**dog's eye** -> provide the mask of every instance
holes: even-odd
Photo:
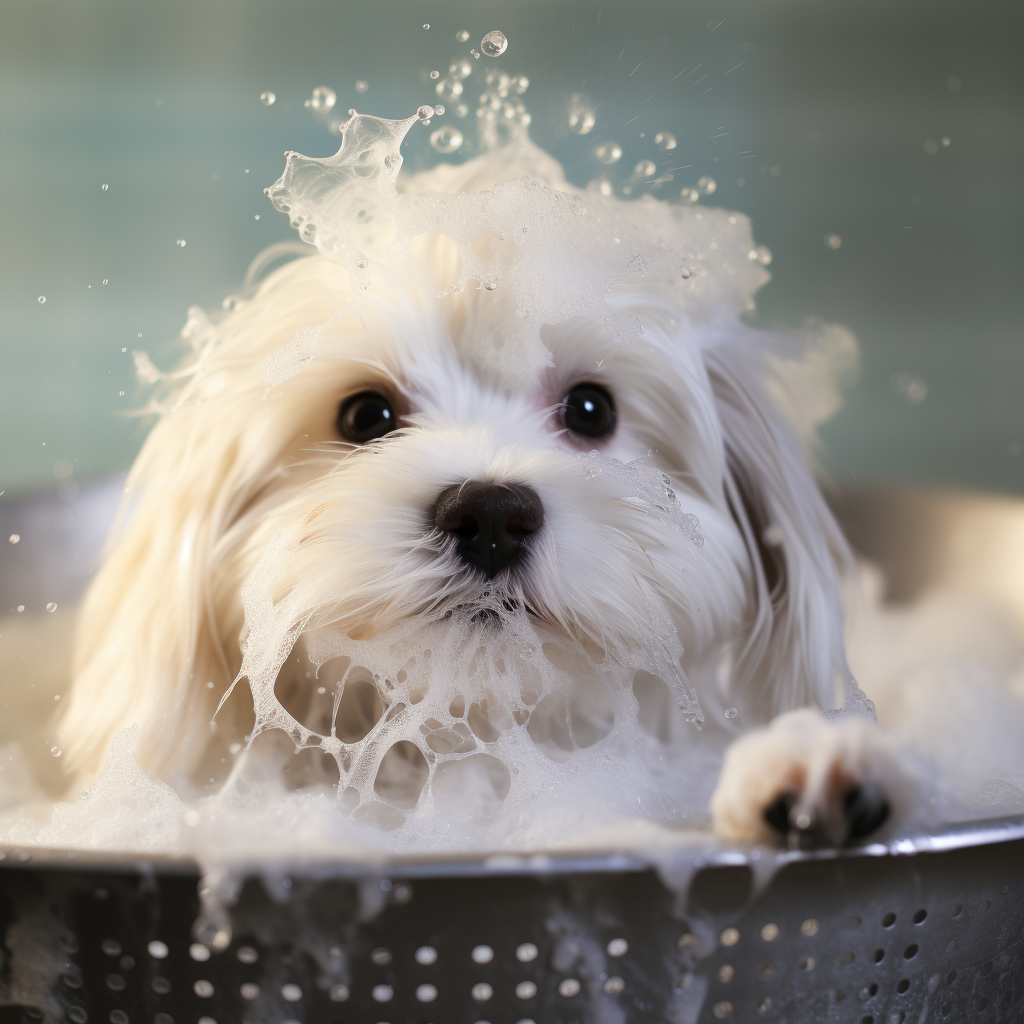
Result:
[[[388,399],[376,392],[363,392],[350,397],[342,403],[337,420],[337,426],[340,434],[347,441],[362,444],[383,436],[397,427],[397,417]]]
[[[563,421],[566,428],[575,433],[590,437],[600,437],[608,435],[614,430],[616,423],[616,415],[613,399],[609,392],[600,385],[586,383],[575,386],[566,396],[563,402]]]

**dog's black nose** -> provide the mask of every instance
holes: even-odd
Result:
[[[503,484],[470,481],[445,488],[439,495],[433,510],[434,523],[440,531],[456,538],[458,553],[464,562],[481,570],[490,579],[522,558],[529,538],[543,523],[544,512],[540,497],[532,488],[521,484]]]

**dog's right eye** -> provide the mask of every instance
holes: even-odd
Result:
[[[376,392],[363,392],[347,398],[340,407],[337,422],[338,431],[345,440],[354,443],[363,444],[383,436],[397,427],[397,417],[388,399]]]

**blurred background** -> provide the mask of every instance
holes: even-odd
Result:
[[[487,67],[528,76],[532,136],[565,163],[570,180],[582,185],[604,172],[620,186],[641,158],[674,176],[655,193],[668,197],[710,175],[718,189],[700,200],[750,214],[757,241],[771,248],[773,279],[758,296],[757,324],[792,326],[810,317],[849,325],[860,340],[863,370],[843,410],[824,430],[828,470],[841,483],[909,482],[1024,492],[1024,345],[1021,334],[1024,203],[1020,188],[1024,149],[1024,6],[1018,2],[922,0],[727,0],[712,2],[410,2],[185,0],[5,0],[0,10],[0,180],[4,191],[0,253],[0,492],[76,493],[77,480],[128,467],[144,435],[145,422],[125,415],[145,400],[132,371],[132,350],[145,349],[159,366],[171,364],[188,306],[220,307],[260,248],[294,234],[261,192],[281,174],[284,149],[325,156],[338,144],[303,104],[318,85],[336,90],[338,106],[397,118],[437,99],[429,72],[468,55],[475,65],[465,87],[471,118]],[[441,159],[418,127],[405,145],[407,168]],[[498,58],[469,56],[492,28],[506,33],[509,49]],[[596,120],[582,136],[569,125],[575,95],[585,97]],[[602,166],[594,149],[612,140],[624,151],[616,165]],[[669,153],[654,145],[657,132],[671,132],[679,142]],[[435,125],[460,125],[454,101]]]

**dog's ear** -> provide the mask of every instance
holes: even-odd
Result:
[[[778,395],[784,393],[786,383],[777,362],[770,362],[762,346],[722,343],[705,349],[704,360],[721,425],[725,450],[725,489],[727,502],[744,538],[752,571],[753,590],[750,620],[733,654],[730,690],[754,716],[769,718],[787,709],[814,704],[827,708],[834,706],[838,682],[846,689],[852,681],[845,656],[839,579],[853,565],[849,548],[816,483],[800,443],[778,411]]]

